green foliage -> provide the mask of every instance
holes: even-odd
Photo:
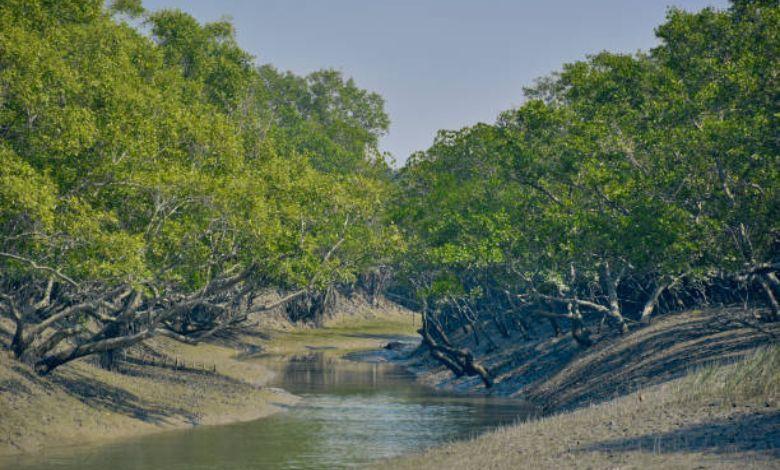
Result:
[[[780,219],[777,84],[780,9],[775,2],[735,2],[730,10],[690,13],[673,9],[657,31],[662,44],[647,54],[627,55],[604,52],[569,65],[526,90],[526,103],[501,115],[495,125],[478,125],[458,131],[442,131],[431,148],[414,156],[401,173],[394,217],[410,243],[409,254],[402,264],[413,285],[438,299],[452,295],[463,297],[474,287],[519,293],[575,288],[586,298],[597,298],[605,284],[600,268],[608,264],[634,292],[642,292],[643,286],[682,275],[705,277],[727,270],[738,271],[756,263],[775,261]]]
[[[304,78],[277,72],[269,66],[255,67],[252,57],[237,45],[232,25],[225,21],[203,24],[179,10],[146,11],[138,1],[114,1],[108,10],[101,1],[57,1],[0,1],[0,228],[2,235],[0,250],[34,260],[90,285],[129,283],[159,289],[195,290],[227,272],[254,267],[262,284],[283,287],[321,287],[354,280],[358,274],[391,255],[395,247],[384,242],[398,235],[385,221],[383,203],[389,190],[388,168],[376,150],[377,138],[389,126],[380,96],[364,91],[335,71],[321,71]],[[16,276],[44,277],[45,273],[3,257],[0,268],[15,269]],[[120,20],[121,15],[138,18],[146,26],[140,30]]]
[[[17,224],[30,232],[38,230],[43,231],[52,230],[54,223],[54,215],[56,200],[56,192],[51,181],[17,156],[14,152],[4,146],[0,146],[0,160],[3,164],[0,168],[0,204],[3,208],[0,220],[2,226]]]
[[[31,284],[45,294],[45,278],[55,272],[89,286],[142,285],[146,292],[191,293],[236,272],[251,272],[253,286],[325,290],[336,283],[351,283],[374,268],[395,264],[398,279],[420,297],[474,302],[499,293],[573,296],[604,303],[611,285],[644,295],[645,289],[683,275],[702,280],[776,261],[780,217],[777,88],[780,10],[775,2],[734,2],[730,10],[690,13],[673,9],[657,31],[661,44],[648,53],[632,55],[601,53],[569,65],[526,90],[527,102],[500,115],[494,124],[440,132],[431,148],[414,156],[395,175],[378,149],[378,140],[390,127],[383,100],[331,69],[301,77],[262,65],[238,46],[232,25],[226,21],[203,24],[179,10],[146,11],[139,1],[87,1],[3,0],[0,4],[0,247],[0,265],[5,289]]]
[[[264,93],[258,95],[264,109],[268,110],[269,125],[264,131],[277,137],[287,152],[306,154],[317,170],[332,173],[337,172],[346,173],[361,172],[386,173],[388,169],[377,148],[378,140],[389,128],[389,120],[383,109],[384,102],[381,96],[358,88],[352,79],[345,80],[339,71],[329,70],[315,72],[306,77],[299,77],[289,73],[281,73],[267,64],[259,69]]]

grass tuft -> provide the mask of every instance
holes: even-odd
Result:
[[[709,365],[695,371],[677,385],[676,395],[683,401],[697,401],[702,399],[719,400],[725,403],[762,402],[772,405],[780,399],[780,346],[773,345],[756,349],[752,354],[733,364],[725,366],[719,365]]]

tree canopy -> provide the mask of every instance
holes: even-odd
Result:
[[[117,2],[108,10],[102,1],[47,2],[42,1],[0,1],[0,156],[2,310],[16,321],[14,351],[46,371],[80,355],[124,345],[157,333],[193,337],[246,316],[257,305],[253,297],[270,288],[309,296],[337,283],[349,283],[392,250],[393,227],[384,223],[382,202],[389,187],[388,168],[376,145],[389,123],[380,96],[361,89],[336,71],[324,70],[303,78],[255,64],[254,59],[237,45],[232,26],[226,22],[203,24],[177,9],[147,12],[136,2]]]
[[[501,114],[494,125],[481,124],[455,131],[441,131],[432,147],[415,155],[400,173],[394,215],[410,246],[397,289],[410,293],[430,309],[431,321],[471,325],[510,312],[524,322],[541,319],[570,323],[573,337],[586,347],[590,343],[582,321],[606,317],[624,333],[634,321],[647,321],[662,301],[666,311],[676,306],[735,301],[753,290],[770,309],[769,318],[780,319],[777,300],[780,290],[777,278],[780,235],[780,156],[778,152],[778,65],[780,9],[776,2],[734,2],[727,12],[708,9],[693,13],[672,9],[656,33],[662,44],[649,52],[632,55],[603,52],[568,65],[525,90],[525,104]]]
[[[194,342],[225,328],[239,327],[252,314],[285,305],[296,319],[319,321],[335,287],[383,284],[365,279],[394,276],[387,292],[424,312],[423,338],[433,355],[457,373],[478,374],[489,385],[492,379],[470,351],[456,348],[446,336],[460,326],[484,338],[484,323],[493,322],[503,334],[545,325],[556,335],[568,326],[575,341],[586,348],[606,321],[622,334],[660,312],[697,305],[740,302],[759,305],[766,320],[780,320],[780,238],[778,66],[780,9],[776,1],[733,1],[729,10],[671,11],[656,31],[660,46],[639,54],[600,53],[567,65],[526,89],[524,104],[500,114],[495,122],[439,132],[432,147],[413,155],[401,170],[391,168],[378,144],[390,125],[381,95],[364,90],[334,69],[301,76],[261,64],[238,45],[230,21],[203,24],[179,10],[146,11],[139,0],[101,1],[0,0],[0,313],[13,324],[11,347],[16,355],[45,373],[77,357],[99,353],[110,363],[112,352],[159,334]],[[277,292],[280,301],[262,303],[268,292]]]

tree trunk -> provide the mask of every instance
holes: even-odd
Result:
[[[484,338],[485,338],[487,343],[490,350],[495,350],[499,347],[492,338],[488,330],[484,329],[481,325],[478,320],[474,325],[475,329],[473,330],[475,331],[479,330]]]
[[[506,339],[510,337],[509,331],[503,318],[499,318],[499,314],[497,313],[492,316],[494,324],[498,330],[501,336]]]
[[[780,305],[771,285],[772,280],[767,274],[756,276],[759,282],[763,288],[769,304],[771,313],[769,319],[772,321],[776,321],[780,320]]]
[[[586,349],[594,344],[590,337],[588,330],[584,328],[582,315],[577,305],[573,302],[569,302],[567,305],[567,309],[571,320],[571,331],[572,337],[578,345]]]
[[[430,348],[432,356],[448,368],[458,377],[465,375],[471,376],[478,375],[487,389],[493,386],[493,380],[487,369],[476,361],[473,355],[470,351],[456,348],[437,343],[428,330],[427,326],[434,324],[429,319],[419,331],[423,338],[424,343]],[[442,341],[449,343],[449,339],[441,331],[442,337]]]
[[[14,355],[17,359],[21,359],[27,347],[25,339],[24,328],[25,324],[24,322],[24,318],[20,313],[15,319],[15,327],[14,334],[11,345]]]
[[[511,318],[512,318],[512,324],[522,333],[523,337],[527,340],[531,338],[531,329],[530,325],[525,322],[521,315],[521,312],[509,291],[505,291],[507,298],[509,304],[514,314]]]
[[[619,283],[619,279],[613,277],[610,268],[609,262],[605,260],[602,265],[602,271],[603,283],[607,290],[609,302],[609,306],[608,315],[616,322],[618,330],[622,334],[629,332],[628,327],[622,315],[619,299],[617,293],[617,284]]]
[[[116,354],[117,350],[113,349],[108,349],[100,353],[100,367],[106,370],[114,370],[117,356]],[[104,338],[113,338],[125,335],[127,334],[127,329],[121,327],[123,325],[113,324],[107,327],[105,330]]]
[[[769,285],[773,287],[774,290],[780,292],[780,281],[775,273],[770,271],[771,272],[765,272],[763,275],[766,280],[769,284]]]
[[[440,340],[448,347],[453,347],[449,339],[438,320],[433,316],[429,316],[425,325],[427,329],[432,328],[436,333]]]
[[[548,320],[553,330],[554,337],[559,337],[562,333],[562,331],[559,324],[555,318],[549,317],[548,316]]]
[[[35,365],[36,371],[41,375],[46,375],[61,365],[76,359],[99,352],[128,347],[150,338],[155,335],[155,328],[151,327],[138,333],[122,337],[104,339],[68,348],[58,353],[49,355],[38,361]]]
[[[645,324],[649,323],[649,318],[653,313],[658,304],[659,299],[663,292],[675,285],[682,279],[684,275],[674,277],[670,280],[668,282],[661,278],[652,294],[648,299],[644,306],[640,316],[640,322]]]

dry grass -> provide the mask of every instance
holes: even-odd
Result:
[[[708,365],[696,370],[683,380],[677,382],[675,393],[679,400],[685,403],[694,403],[706,400],[715,400],[724,404],[729,404],[747,402],[762,402],[770,404],[777,404],[780,399],[780,347],[773,345],[759,348],[752,354],[743,360],[731,365],[721,366],[714,364]]]
[[[471,441],[455,443],[414,456],[383,462],[378,466],[385,468],[507,469],[522,468],[664,468],[778,468],[780,464],[780,410],[777,405],[780,347],[763,348],[731,365],[706,367],[669,383],[651,387],[605,403],[500,429]]]

